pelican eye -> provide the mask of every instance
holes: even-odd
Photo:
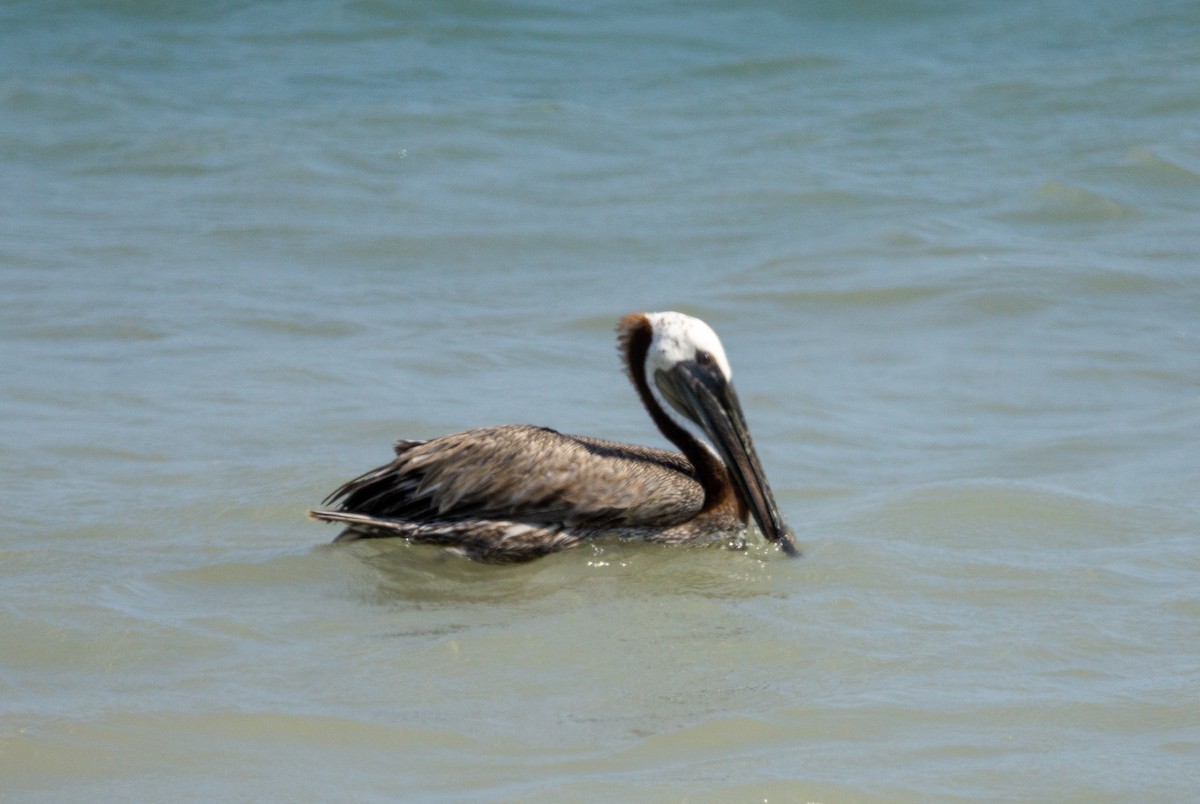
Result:
[[[715,364],[715,358],[710,352],[703,350],[698,350],[695,356],[695,360],[699,365],[707,367]]]

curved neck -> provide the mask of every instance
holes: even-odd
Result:
[[[682,452],[692,465],[705,493],[704,510],[709,511],[725,503],[733,494],[733,488],[725,466],[714,452],[678,423],[664,410],[649,386],[646,374],[646,359],[652,339],[652,331],[648,322],[643,318],[639,323],[622,321],[622,345],[629,375],[646,409],[662,434]]]

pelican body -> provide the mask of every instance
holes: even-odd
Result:
[[[716,333],[701,320],[674,312],[628,314],[617,324],[618,344],[628,375],[655,424],[680,453],[563,433],[529,424],[479,428],[426,441],[396,441],[395,459],[342,485],[324,500],[325,509],[309,512],[312,518],[346,525],[335,541],[400,536],[414,542],[440,545],[478,561],[497,563],[524,561],[604,537],[672,544],[705,544],[731,537],[741,539],[751,515],[766,538],[790,555],[798,554],[791,529],[784,523],[752,443],[732,382],[729,364]]]

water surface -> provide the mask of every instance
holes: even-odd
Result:
[[[1200,15],[1193,3],[700,3],[362,3],[8,3],[0,13],[0,494],[0,792],[15,801],[270,799],[504,801],[1184,800],[1200,787],[1200,234]],[[675,308],[703,317],[722,335],[760,454],[806,556],[788,561],[753,535],[745,552],[599,544],[517,567],[484,567],[399,542],[327,547],[335,531],[303,516],[340,482],[387,459],[390,442],[507,421],[662,445],[615,361],[612,327],[624,312]]]

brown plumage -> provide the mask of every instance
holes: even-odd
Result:
[[[728,394],[740,422],[741,411],[732,392],[723,351],[716,362],[710,353],[721,345],[704,323],[676,314],[634,314],[621,320],[619,341],[630,377],[658,426],[685,454],[562,433],[528,424],[480,428],[429,440],[396,442],[396,459],[343,484],[323,502],[338,509],[311,511],[312,518],[348,525],[336,541],[375,537],[405,537],[412,541],[441,545],[474,559],[489,562],[523,561],[576,545],[587,538],[612,537],[666,543],[708,543],[728,536],[740,537],[751,507],[787,550],[792,544],[763,479],[759,481],[774,516],[763,513],[763,498],[745,500],[721,459],[664,410],[649,382],[660,384],[670,404],[698,423],[707,413],[695,418],[687,405],[676,401],[680,392],[655,373],[685,362],[694,373],[704,371],[721,393]],[[758,465],[742,422],[740,451],[748,450],[754,469]],[[711,363],[706,370],[697,369],[695,358],[701,352]],[[655,336],[682,339],[682,343],[660,344]]]

